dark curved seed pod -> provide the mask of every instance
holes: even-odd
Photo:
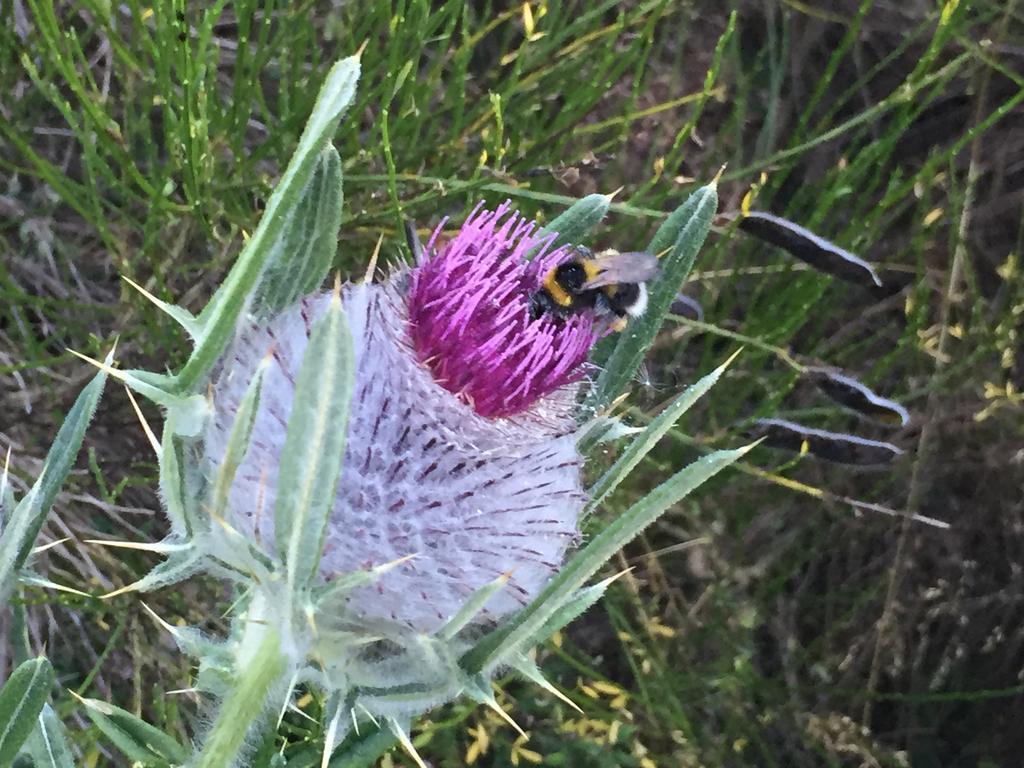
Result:
[[[679,293],[672,302],[669,309],[670,313],[681,316],[687,319],[703,322],[704,318],[704,314],[701,305],[694,299],[689,297],[682,293]]]
[[[831,274],[843,280],[863,286],[883,286],[873,266],[862,259],[789,220],[766,212],[752,211],[740,215],[738,227],[743,231],[759,239],[781,248],[818,270]]]
[[[909,414],[902,405],[879,395],[861,382],[834,369],[811,368],[806,370],[809,379],[825,394],[834,401],[864,416],[890,425],[905,426],[909,420]]]
[[[765,444],[771,447],[800,453],[806,443],[808,453],[818,458],[835,463],[858,465],[886,464],[904,452],[891,443],[872,440],[853,435],[810,428],[796,423],[778,419],[759,419],[754,425],[752,432],[755,436],[765,438]]]

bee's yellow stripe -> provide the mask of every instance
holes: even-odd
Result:
[[[555,278],[556,270],[552,268],[544,279],[543,287],[556,304],[563,307],[570,307],[572,303],[572,296],[568,293],[560,286]]]
[[[600,273],[601,269],[599,264],[596,260],[590,259],[581,259],[579,263],[583,266],[587,281],[591,281]]]

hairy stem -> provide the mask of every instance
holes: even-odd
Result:
[[[196,768],[223,768],[234,764],[244,746],[247,734],[260,717],[270,711],[270,698],[287,671],[287,660],[281,650],[281,640],[276,628],[262,622],[250,612],[250,622],[241,643],[238,656],[238,675],[234,686],[225,697],[203,747],[194,764]]]

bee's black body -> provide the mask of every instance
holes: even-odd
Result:
[[[614,253],[594,257],[584,256],[562,263],[548,272],[540,288],[531,298],[531,316],[535,319],[546,313],[558,316],[566,316],[587,309],[593,309],[600,315],[613,315],[612,327],[619,331],[624,326],[627,316],[641,314],[646,306],[646,288],[643,282],[658,274],[657,261],[650,253]]]

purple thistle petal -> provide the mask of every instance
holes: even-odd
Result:
[[[536,225],[511,210],[508,201],[492,212],[477,205],[454,239],[436,251],[437,230],[427,247],[425,261],[414,269],[409,301],[410,338],[418,357],[431,370],[437,382],[474,408],[482,417],[503,418],[526,412],[536,401],[583,378],[582,367],[598,334],[592,313],[586,312],[563,318],[530,318],[530,298],[539,288],[547,270],[569,257],[568,247],[548,251],[555,235],[536,235]],[[539,253],[533,261],[526,261],[526,254],[536,247]]]

